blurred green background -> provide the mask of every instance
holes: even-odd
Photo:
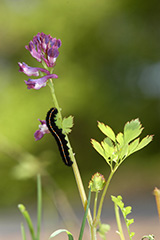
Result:
[[[36,188],[35,177],[38,171],[44,174],[43,182],[46,187],[49,181],[45,174],[47,170],[57,187],[65,191],[69,200],[80,204],[78,193],[73,174],[72,169],[65,166],[60,158],[55,141],[51,135],[46,135],[41,141],[35,142],[33,135],[38,128],[39,123],[37,119],[45,119],[46,112],[53,106],[49,88],[43,88],[38,91],[34,90],[28,90],[23,81],[29,78],[18,71],[18,62],[24,62],[31,66],[35,67],[40,65],[24,47],[40,31],[62,40],[62,44],[54,73],[60,77],[55,81],[56,94],[62,109],[63,116],[74,115],[74,126],[70,139],[73,147],[86,189],[91,176],[99,170],[107,179],[109,168],[103,159],[92,147],[90,143],[91,137],[101,141],[104,137],[97,128],[97,120],[101,121],[110,126],[117,133],[123,130],[124,124],[132,119],[139,118],[145,128],[142,136],[149,134],[154,134],[154,141],[146,148],[127,159],[115,176],[108,193],[127,195],[133,199],[145,194],[151,195],[155,186],[160,187],[160,55],[160,1],[156,0],[120,0],[87,0],[83,1],[69,0],[13,0],[0,0],[0,73],[1,83],[0,92],[1,96],[0,115],[0,207],[16,207],[18,203],[34,203],[36,199]]]

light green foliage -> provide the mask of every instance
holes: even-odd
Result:
[[[119,207],[123,215],[126,225],[130,239],[131,240],[135,233],[130,231],[129,226],[130,228],[130,226],[134,221],[134,219],[127,219],[127,215],[131,213],[132,208],[130,206],[124,207],[124,203],[122,202],[122,198],[121,196],[115,197],[116,196],[111,196],[112,200],[113,201],[115,205]]]
[[[68,116],[70,117],[65,118],[67,117],[63,118],[62,123],[62,128],[64,132],[64,133],[69,134],[72,130],[71,129],[73,126],[73,116]]]
[[[56,120],[55,122],[57,126],[61,129],[62,129],[64,134],[68,134],[72,131],[71,129],[73,126],[73,116],[65,117],[61,120],[61,119],[57,113],[55,120]]]
[[[97,231],[98,231],[99,234],[102,239],[106,239],[105,236],[105,235],[110,229],[110,225],[106,224],[100,224],[100,225]]]
[[[49,239],[53,238],[63,232],[66,232],[68,236],[68,238],[69,240],[73,240],[73,236],[72,235],[68,230],[64,229],[60,229],[52,233],[50,237],[49,238]]]
[[[147,136],[140,141],[138,137],[141,133],[143,129],[139,119],[136,119],[126,123],[124,127],[124,131],[122,134],[121,132],[117,134],[117,137],[111,128],[103,123],[98,122],[98,126],[99,128],[107,137],[100,143],[93,139],[91,141],[92,144],[95,149],[99,154],[105,158],[106,162],[110,165],[111,169],[113,168],[113,163],[116,163],[117,165],[122,163],[126,157],[148,145],[152,140],[153,136]]]
[[[98,121],[98,126],[101,131],[113,141],[115,142],[115,135],[112,129],[108,126],[103,123],[99,122]]]
[[[146,235],[148,236],[144,236],[141,240],[155,240],[155,239],[154,235]]]
[[[140,135],[143,129],[141,124],[139,120],[140,119],[136,119],[134,120],[133,120],[129,122],[126,123],[124,127],[124,139],[125,143],[129,143],[130,142],[134,139]]]

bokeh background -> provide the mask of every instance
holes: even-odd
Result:
[[[52,136],[46,135],[41,141],[35,142],[33,134],[39,126],[38,118],[45,119],[46,112],[53,106],[49,88],[45,87],[39,90],[28,90],[24,82],[28,77],[18,71],[18,62],[25,61],[29,66],[41,66],[24,47],[40,31],[62,40],[62,44],[55,69],[55,73],[60,77],[55,82],[56,94],[62,109],[63,116],[74,115],[74,127],[70,137],[86,190],[91,176],[97,171],[102,173],[107,178],[109,168],[103,159],[91,146],[90,139],[94,138],[101,142],[104,136],[97,129],[97,120],[101,121],[110,126],[117,133],[123,130],[124,124],[132,119],[139,118],[145,128],[141,137],[154,133],[154,141],[145,148],[127,159],[116,174],[111,184],[106,201],[104,218],[110,215],[110,210],[113,206],[110,199],[110,194],[116,195],[121,194],[128,205],[133,205],[133,216],[144,213],[150,216],[157,214],[153,193],[154,186],[160,187],[160,53],[160,2],[156,0],[115,0],[85,0],[80,1],[72,0],[0,0],[0,94],[1,98],[0,107],[0,214],[1,227],[5,225],[4,220],[8,223],[18,212],[17,204],[23,203],[34,212],[36,204],[36,174],[41,172],[44,189],[43,193],[44,205],[44,223],[48,219],[53,218],[56,224],[62,216],[56,206],[60,208],[69,202],[76,211],[76,217],[81,218],[82,214],[82,208],[72,170],[64,165],[61,159],[55,142]],[[21,221],[22,217],[18,213],[17,222]],[[51,224],[53,231],[55,225]]]

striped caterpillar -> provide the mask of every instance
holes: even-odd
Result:
[[[73,163],[70,158],[69,153],[69,147],[67,145],[68,142],[67,141],[65,138],[65,136],[62,132],[62,129],[58,128],[58,127],[55,122],[56,121],[55,118],[58,112],[59,111],[55,108],[51,108],[48,112],[46,118],[46,123],[49,130],[54,137],[57,143],[62,159],[67,166],[71,166]]]

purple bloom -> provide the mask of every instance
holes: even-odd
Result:
[[[20,66],[19,72],[22,72],[29,76],[39,76],[39,72],[43,72],[47,74],[51,74],[50,73],[48,70],[41,68],[37,68],[31,67],[24,63],[24,62],[22,63],[18,62],[19,68]]]
[[[32,41],[31,40],[28,46],[25,46],[27,50],[29,50],[32,56],[39,62],[41,62],[41,57],[42,59],[41,53],[41,51],[38,46],[36,51],[36,47]]]
[[[25,82],[28,87],[28,89],[35,89],[37,90],[41,88],[46,86],[47,80],[50,78],[57,78],[59,77],[55,74],[50,74],[48,75],[47,75],[41,78],[35,79],[29,79],[26,81],[25,79]]]
[[[29,50],[31,54],[37,61],[42,62],[42,60],[46,63],[48,67],[54,67],[56,60],[59,54],[58,48],[61,46],[61,40],[59,39],[53,38],[49,35],[47,35],[43,33],[38,33],[37,35],[33,37],[33,41],[30,41],[29,45],[27,46],[25,46],[27,50]]]
[[[50,132],[46,124],[46,121],[44,120],[37,119],[41,122],[41,125],[39,125],[39,130],[37,130],[34,134],[35,139],[36,141],[41,139],[44,135],[45,134],[50,133]]]

